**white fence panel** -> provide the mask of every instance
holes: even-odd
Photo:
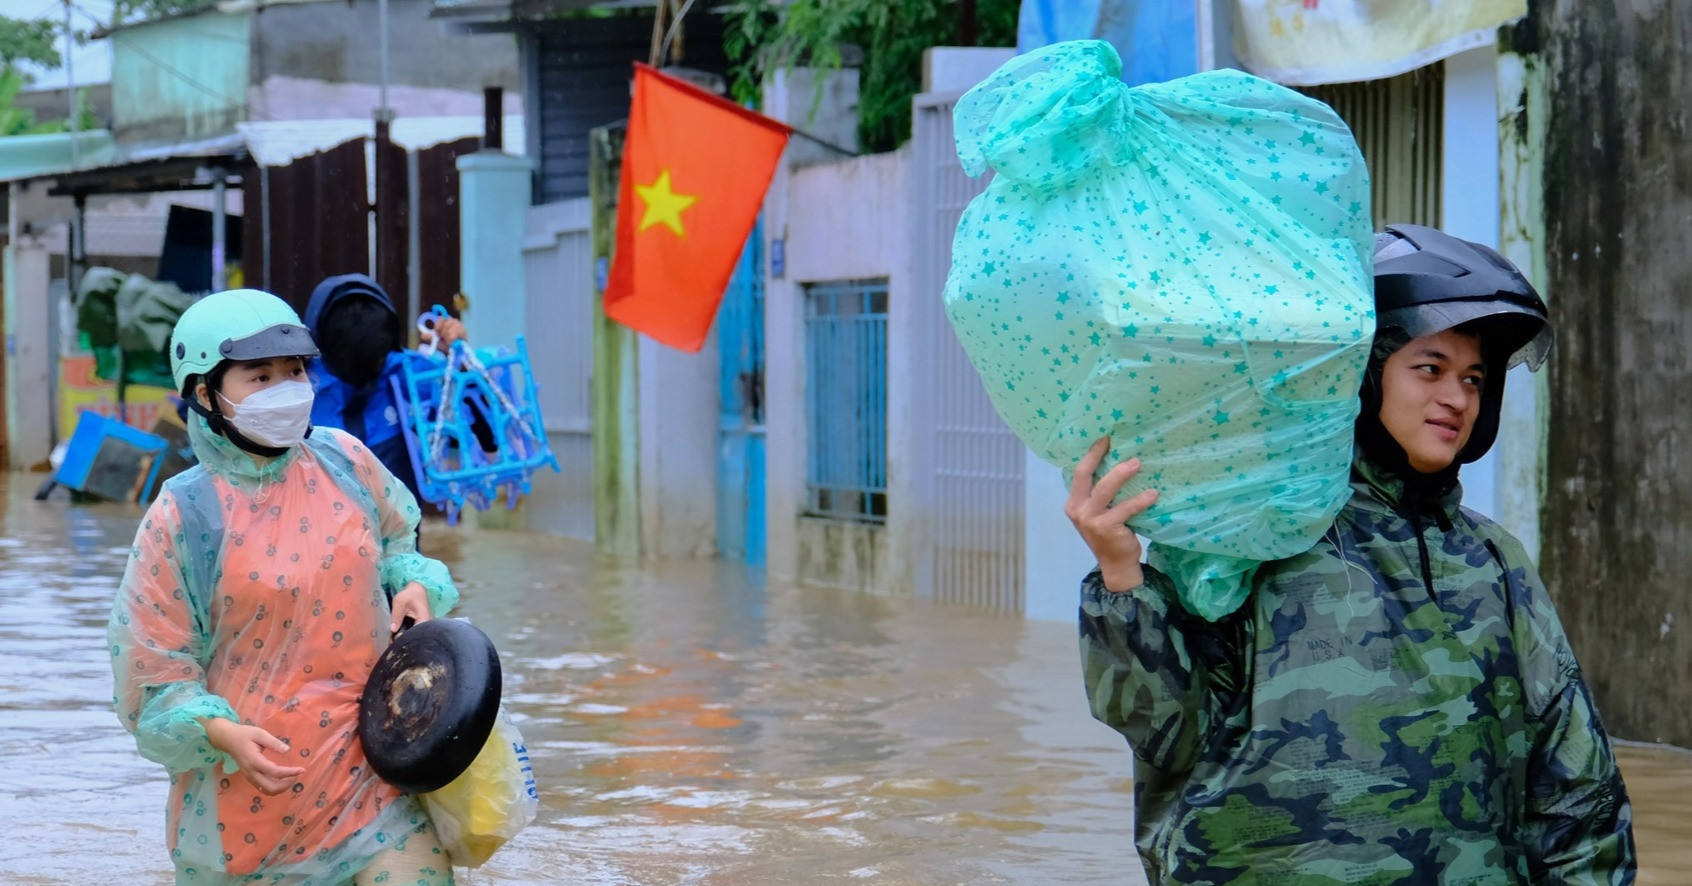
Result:
[[[913,183],[917,190],[915,269],[924,316],[920,325],[931,345],[925,358],[933,363],[916,377],[932,379],[929,405],[915,439],[930,441],[926,464],[931,475],[922,486],[933,491],[932,572],[928,587],[936,599],[1020,614],[1024,608],[1025,447],[997,414],[947,320],[941,295],[951,260],[951,246],[957,223],[970,200],[984,189],[988,178],[972,179],[965,175],[955,153],[952,122],[954,97],[919,96],[916,103]]]
[[[523,247],[526,277],[527,348],[538,385],[538,396],[550,444],[563,472],[557,474],[547,471],[537,474],[529,506],[529,528],[592,541],[594,530],[592,417],[593,325],[593,281],[590,201],[581,198],[530,207]]]

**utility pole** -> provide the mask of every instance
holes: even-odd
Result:
[[[368,272],[393,294],[410,293],[412,284],[404,255],[409,237],[409,205],[405,152],[394,147],[391,128],[396,113],[389,104],[390,54],[389,0],[378,0],[379,74],[379,101],[374,113],[374,204],[374,263]]]
[[[72,0],[63,0],[64,14],[64,39],[65,45],[64,58],[67,75],[67,95],[70,112],[70,148],[73,167],[77,165],[78,157],[77,137],[79,133],[80,119],[80,109],[76,90],[74,74],[72,15],[73,7]]]

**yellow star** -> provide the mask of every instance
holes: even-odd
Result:
[[[664,169],[652,185],[636,185],[635,189],[646,207],[637,232],[643,232],[654,225],[662,223],[669,228],[678,236],[685,236],[681,213],[699,200],[695,195],[678,194],[672,190],[669,169]]]

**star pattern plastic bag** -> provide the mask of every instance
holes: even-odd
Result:
[[[1120,59],[1105,41],[1071,41],[1016,57],[963,97],[955,109],[956,148],[967,174],[997,173],[959,221],[944,298],[949,318],[1001,417],[1034,452],[1070,474],[1091,443],[1109,434],[1113,447],[1104,468],[1137,455],[1145,465],[1121,495],[1159,489],[1159,501],[1130,525],[1153,542],[1193,613],[1217,619],[1243,603],[1255,564],[1308,550],[1347,500],[1357,396],[1374,328],[1371,270],[1372,228],[1367,170],[1354,139],[1340,117],[1319,101],[1238,71],[1221,70],[1131,89],[1119,79]]]

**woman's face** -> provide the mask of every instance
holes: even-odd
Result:
[[[235,363],[225,372],[219,392],[228,403],[237,405],[252,394],[288,380],[308,381],[304,359],[298,356],[273,358]],[[198,390],[201,401],[207,408],[211,407],[210,396],[203,382]]]
[[[1448,330],[1412,340],[1388,358],[1382,370],[1382,401],[1379,417],[1382,424],[1407,455],[1411,467],[1422,473],[1436,473],[1452,464],[1471,436],[1479,411],[1486,378],[1478,336]]]

